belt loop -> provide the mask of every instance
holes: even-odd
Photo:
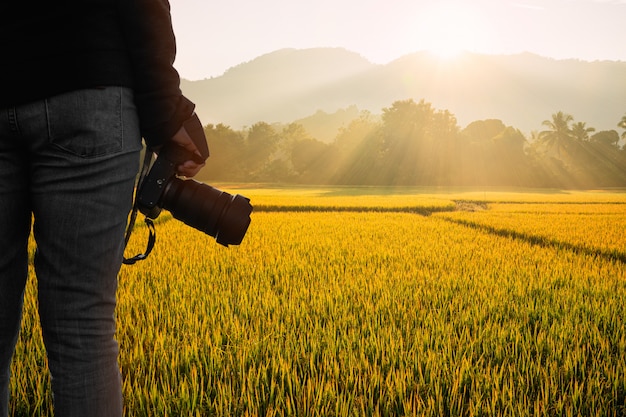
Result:
[[[20,135],[20,131],[17,116],[16,108],[14,107],[9,107],[7,110],[8,119],[9,125],[11,132],[17,134],[15,135]]]

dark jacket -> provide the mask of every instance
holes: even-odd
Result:
[[[143,135],[150,146],[156,146],[171,138],[193,111],[194,105],[181,95],[179,75],[173,67],[176,50],[168,0],[1,0],[0,9],[0,108],[21,104],[77,89],[114,85],[130,87],[134,90]]]

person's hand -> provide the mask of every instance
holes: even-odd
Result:
[[[202,156],[184,127],[181,127],[171,140],[178,145],[181,146],[190,152]],[[196,175],[205,164],[206,163],[199,163],[193,160],[188,160],[177,166],[177,174],[186,177],[192,177]]]

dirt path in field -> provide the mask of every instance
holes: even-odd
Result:
[[[473,212],[487,210],[488,208],[487,203],[481,202],[461,200],[454,200],[456,206],[455,209],[457,211],[466,211]]]

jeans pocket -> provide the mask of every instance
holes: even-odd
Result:
[[[46,99],[46,108],[48,123],[49,142],[54,146],[60,149],[83,158],[94,158],[120,152],[123,148],[122,104],[122,97],[123,87],[105,87],[99,88],[78,90],[56,96]]]

